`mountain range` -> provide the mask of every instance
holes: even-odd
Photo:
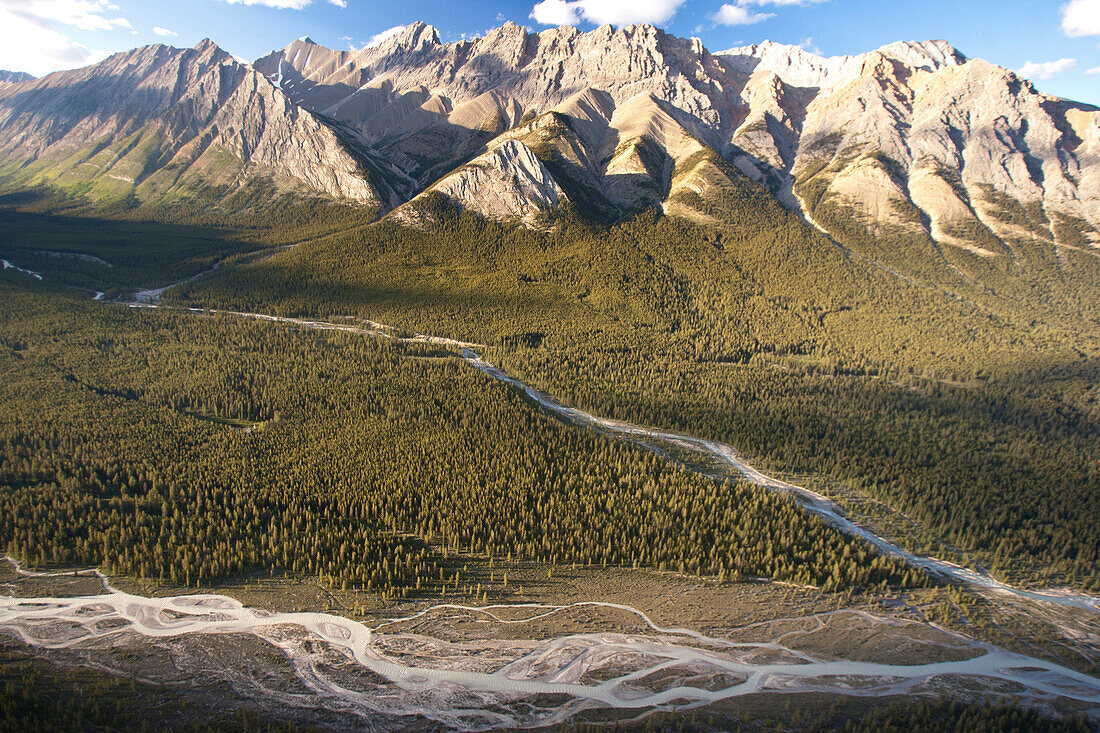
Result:
[[[127,198],[153,203],[226,196],[250,184],[274,194],[316,195],[372,207],[401,221],[414,222],[421,213],[414,200],[434,192],[489,218],[545,227],[569,208],[608,224],[650,207],[703,222],[716,216],[707,199],[747,176],[820,229],[838,235],[853,222],[877,232],[922,238],[984,258],[1013,257],[1010,241],[1021,236],[1045,240],[1057,250],[1095,251],[1100,239],[1100,110],[1044,94],[1012,71],[964,55],[945,41],[899,42],[859,55],[828,58],[771,42],[711,53],[698,39],[680,39],[651,26],[601,27],[585,34],[569,26],[533,33],[510,22],[478,39],[442,44],[434,27],[416,22],[377,46],[351,51],[332,51],[305,37],[248,65],[206,40],[190,50],[157,45],[117,54],[86,68],[0,84],[0,175],[8,184],[71,187],[95,201]]]

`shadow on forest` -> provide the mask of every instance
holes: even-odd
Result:
[[[257,242],[248,242],[234,231],[187,225],[90,217],[63,216],[18,211],[0,206],[0,255],[43,275],[45,281],[51,284],[108,291],[112,288],[155,286],[185,278],[207,269],[224,257],[258,248]]]

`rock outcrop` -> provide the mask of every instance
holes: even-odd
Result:
[[[15,84],[33,81],[35,77],[25,72],[16,72],[4,70],[0,70],[0,84],[13,83]]]
[[[288,186],[395,209],[430,187],[474,210],[526,222],[556,197],[609,222],[648,206],[666,207],[678,180],[707,193],[717,176],[709,166],[723,158],[722,177],[738,170],[828,230],[848,222],[920,236],[985,257],[1003,250],[996,242],[1020,236],[1039,237],[1058,247],[1092,248],[1100,235],[1100,111],[1043,94],[1013,72],[964,55],[944,41],[898,42],[860,55],[825,58],[800,48],[766,42],[711,54],[697,39],[679,39],[651,26],[601,27],[585,34],[569,26],[533,33],[511,22],[476,39],[444,44],[430,25],[414,23],[374,47],[336,52],[303,37],[247,67],[207,43],[184,51],[155,46],[115,56],[94,67],[0,88],[0,159],[29,162],[52,177],[132,183],[140,196],[163,195],[193,170],[227,187],[262,173]],[[514,167],[538,183],[502,188],[499,173]],[[683,172],[705,161],[708,174],[694,179]],[[478,200],[481,185],[489,186],[492,205]]]
[[[279,191],[302,191],[362,203],[382,204],[380,192],[366,177],[370,152],[293,102],[261,74],[238,62],[208,40],[189,50],[157,45],[117,54],[95,65],[0,89],[0,161],[19,166],[18,174],[30,182],[90,183],[89,195],[107,198],[132,194],[141,199],[157,199],[199,186],[212,191],[230,192],[255,179],[274,182]]]
[[[529,226],[546,226],[550,216],[569,200],[545,166],[528,146],[515,140],[508,140],[450,174],[430,187],[421,197],[434,192],[444,195],[466,208],[488,218],[503,221],[518,221]],[[399,219],[411,221],[415,220],[416,203],[416,199],[410,205],[395,212]]]

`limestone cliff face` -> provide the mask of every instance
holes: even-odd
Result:
[[[192,49],[174,49],[159,44],[116,55],[85,69],[52,74],[36,81],[0,87],[0,161],[22,167],[24,174],[40,181],[91,182],[91,194],[112,195],[131,191],[143,199],[169,194],[182,184],[220,186],[230,191],[258,176],[275,182],[280,190],[299,190],[364,203],[377,203],[381,197],[362,172],[362,159],[333,129],[296,104],[259,74],[207,40]]]
[[[714,150],[796,208],[841,207],[862,221],[921,229],[943,243],[962,244],[976,229],[1005,237],[1020,224],[1007,222],[1008,200],[1020,202],[1051,240],[1058,238],[1055,220],[1065,216],[1090,237],[1100,238],[1099,185],[1094,110],[1046,96],[1008,70],[967,58],[945,41],[899,42],[861,55],[825,58],[796,47],[767,42],[711,54],[697,39],[679,39],[650,26],[602,27],[585,34],[567,27],[533,33],[509,23],[479,39],[443,45],[432,27],[417,22],[377,47],[336,53],[303,39],[257,62],[256,68],[280,83],[294,102],[349,125],[423,187],[493,146],[498,136],[525,140],[540,156],[555,155],[551,172],[602,197],[601,210],[622,212],[660,202],[670,187],[667,179],[685,139]],[[654,104],[668,120],[653,123]],[[675,125],[674,137],[659,131]]]
[[[733,83],[728,67],[704,49],[698,40],[679,39],[651,26],[631,26],[617,30],[607,25],[586,34],[568,26],[534,34],[510,22],[478,39],[442,45],[434,28],[417,22],[379,46],[335,57],[323,48],[305,49],[301,40],[256,62],[257,69],[275,79],[282,70],[286,93],[301,104],[362,128],[367,135],[381,134],[369,120],[381,110],[398,103],[409,115],[433,96],[453,108],[489,92],[511,99],[525,112],[545,112],[581,91],[593,88],[608,93],[617,104],[649,92],[717,126],[736,114],[736,103],[726,92],[723,82]]]
[[[534,34],[510,22],[479,39],[443,45],[432,27],[417,22],[377,47],[365,49],[329,61],[326,49],[305,49],[300,41],[255,63],[271,79],[283,79],[283,87],[297,103],[347,124],[387,155],[406,164],[408,172],[424,185],[439,177],[446,168],[462,164],[496,136],[589,90],[607,96],[616,107],[645,94],[669,103],[692,129],[713,131],[736,122],[739,102],[726,91],[736,87],[732,72],[697,41],[676,38],[648,25],[616,29],[606,26],[586,34],[568,26]]]
[[[429,190],[445,195],[465,208],[492,219],[503,221],[518,221],[529,226],[544,226],[552,214],[568,201],[567,197],[544,165],[528,146],[515,140],[508,140],[434,184]],[[399,210],[396,215],[399,219],[410,222],[415,220],[415,200],[413,205]]]
[[[748,170],[780,177],[801,197],[797,201],[811,214],[823,205],[865,222],[926,231],[935,241],[990,255],[977,241],[1029,233],[1061,246],[1073,246],[1058,224],[1066,223],[1089,239],[1099,239],[1100,210],[1095,204],[1094,158],[1083,144],[1097,113],[1092,108],[1045,96],[1014,73],[980,60],[968,60],[944,42],[894,44],[860,56],[824,59],[797,49],[769,45],[721,53],[751,75],[746,86],[753,125],[735,135],[727,154]]]

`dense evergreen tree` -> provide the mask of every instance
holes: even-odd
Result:
[[[12,554],[34,564],[97,564],[109,571],[192,585],[256,570],[313,575],[332,584],[405,595],[424,585],[462,587],[462,579],[443,569],[440,553],[572,563],[651,567],[732,579],[761,576],[836,588],[884,583],[924,584],[927,578],[810,516],[789,499],[746,485],[716,482],[684,470],[643,448],[568,426],[533,408],[517,393],[431,346],[404,346],[358,335],[322,333],[224,316],[132,309],[9,290],[0,320],[0,372],[0,539]]]
[[[1092,447],[1100,440],[1100,336],[1093,266],[1082,261],[1061,280],[1018,272],[997,273],[981,262],[968,265],[976,282],[993,282],[997,291],[958,278],[959,263],[912,265],[904,277],[905,258],[880,266],[820,237],[779,207],[746,196],[744,206],[727,210],[722,228],[703,228],[681,219],[644,214],[610,229],[567,218],[552,232],[530,232],[455,213],[437,199],[425,204],[431,227],[411,230],[385,222],[312,242],[277,258],[193,283],[175,295],[184,302],[295,315],[359,315],[402,327],[486,343],[489,358],[540,389],[596,413],[729,442],[772,471],[810,472],[851,485],[917,520],[928,533],[1019,579],[1074,583],[1100,589],[1100,465]],[[884,234],[876,247],[902,247]]]

